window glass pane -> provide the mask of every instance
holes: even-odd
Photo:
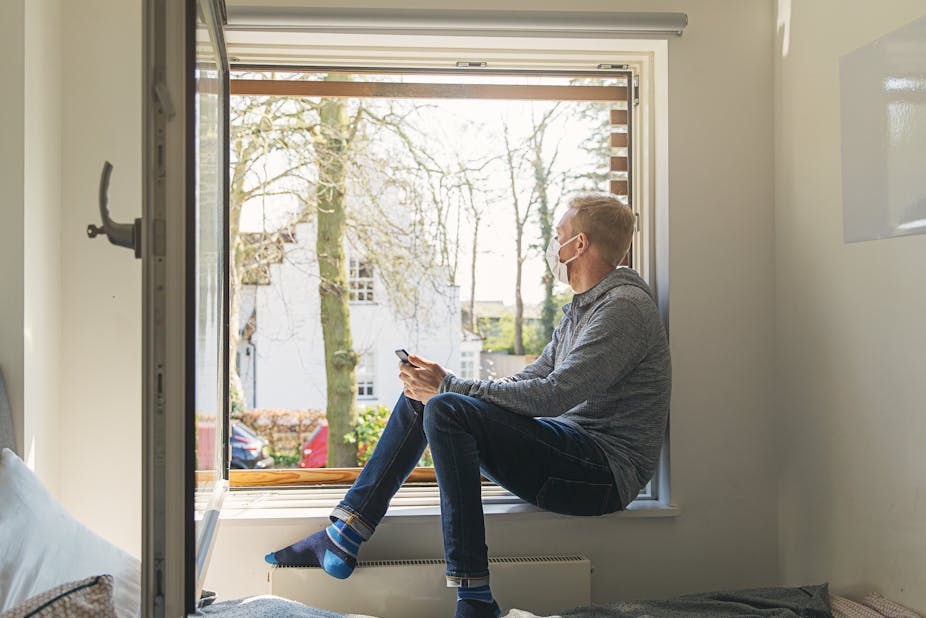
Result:
[[[485,379],[513,374],[535,359],[549,339],[571,291],[551,278],[543,255],[546,244],[571,192],[609,189],[614,157],[628,157],[627,141],[611,137],[627,127],[613,124],[614,111],[626,110],[626,102],[286,97],[235,96],[232,100],[232,241],[236,251],[232,293],[238,324],[236,381],[241,403],[232,416],[266,439],[275,467],[355,466],[365,463],[402,388],[393,349],[403,348],[433,360],[466,378]],[[491,83],[528,83],[529,79],[491,77]],[[323,75],[311,79],[346,80],[348,75]],[[592,83],[556,77],[557,84]]]
[[[224,229],[224,78],[219,66],[219,55],[207,29],[200,23],[197,33],[194,108],[194,145],[195,201],[192,240],[195,244],[195,360],[196,468],[201,471],[211,471],[219,474],[200,476],[201,485],[209,484],[220,474],[224,454],[222,425],[224,410],[224,333],[223,329],[224,303],[223,263],[225,254]]]

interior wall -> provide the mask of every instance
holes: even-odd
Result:
[[[926,611],[926,492],[924,436],[926,432],[926,353],[926,275],[926,236],[915,236],[849,244],[843,243],[840,139],[839,58],[926,14],[922,0],[893,0],[875,4],[820,0],[813,2],[778,1],[780,35],[775,57],[776,127],[775,161],[777,297],[776,338],[778,404],[775,410],[781,431],[780,536],[782,577],[785,583],[829,580],[835,591],[850,594],[874,591]]]
[[[674,381],[671,420],[671,500],[681,508],[680,517],[665,519],[596,518],[581,521],[547,514],[489,516],[487,538],[492,555],[562,552],[586,554],[594,562],[593,599],[600,602],[631,597],[660,597],[704,590],[777,584],[778,580],[777,535],[777,451],[773,444],[772,384],[774,316],[772,134],[774,5],[765,0],[557,1],[540,6],[526,0],[484,1],[465,3],[441,2],[443,8],[685,11],[691,20],[683,37],[669,41],[669,188],[670,318]],[[307,520],[227,521],[222,524],[206,587],[226,597],[267,591],[263,554],[324,526],[324,519]],[[436,518],[396,517],[385,521],[364,551],[363,558],[441,557],[440,529]],[[435,7],[435,2],[346,2],[341,5],[401,8]],[[229,4],[260,4],[254,0],[233,0]]]
[[[675,380],[671,425],[672,491],[682,515],[673,519],[600,518],[581,522],[552,515],[492,517],[487,528],[492,554],[567,552],[589,555],[595,566],[593,597],[597,601],[631,597],[654,597],[710,589],[773,584],[778,580],[776,454],[770,442],[773,302],[772,169],[772,5],[764,0],[558,1],[541,8],[572,10],[678,10],[688,12],[691,22],[683,37],[669,43],[670,104],[670,255],[671,333]],[[132,553],[140,554],[140,266],[128,252],[85,237],[85,224],[97,220],[96,188],[104,158],[116,165],[109,199],[115,218],[126,221],[140,213],[141,126],[140,121],[140,1],[88,0],[63,4],[63,43],[62,220],[62,329],[61,494],[66,507],[89,526]],[[320,521],[223,524],[207,587],[227,597],[266,590],[262,554],[309,531]],[[365,558],[441,556],[439,525],[435,518],[396,518],[386,523],[365,550]],[[464,5],[469,8],[538,9],[533,1],[483,1]],[[389,7],[435,6],[431,3],[379,2]]]
[[[141,151],[142,147],[141,104],[142,37],[140,0],[86,0],[79,2],[63,2],[63,106],[60,237],[63,257],[61,295],[62,329],[61,336],[60,495],[66,508],[89,527],[134,555],[141,555],[141,264],[129,250],[112,246],[104,237],[88,240],[85,229],[89,223],[100,224],[97,195],[103,162],[108,159],[114,166],[108,200],[114,220],[129,222],[141,214]]]
[[[21,456],[24,439],[23,435],[24,361],[23,331],[24,321],[24,164],[25,64],[25,0],[8,0],[0,3],[0,77],[9,96],[0,97],[0,118],[4,118],[3,137],[0,141],[0,184],[3,188],[2,209],[4,223],[0,228],[0,282],[3,292],[0,296],[0,364],[11,405],[14,427]]]
[[[61,270],[60,234],[61,196],[61,47],[60,0],[29,0],[25,7],[25,79],[24,212],[24,407],[25,411],[24,436],[25,458],[50,490],[57,494],[59,473],[59,450],[58,417],[60,408]]]

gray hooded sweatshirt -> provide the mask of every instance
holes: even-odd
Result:
[[[624,507],[634,499],[653,475],[663,441],[668,415],[671,384],[670,354],[665,330],[648,284],[631,268],[618,268],[590,289],[573,297],[562,309],[564,315],[540,357],[517,374],[498,380],[466,380],[449,373],[441,384],[440,391],[464,394],[492,403],[518,414],[534,417],[553,417],[590,437],[605,453]]]

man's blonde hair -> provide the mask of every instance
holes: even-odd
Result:
[[[583,232],[589,237],[590,242],[596,244],[601,257],[616,267],[620,264],[630,247],[635,225],[635,216],[630,207],[622,203],[613,193],[583,193],[572,198],[569,203],[569,209],[576,211],[572,223],[572,234]]]

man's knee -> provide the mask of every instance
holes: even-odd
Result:
[[[446,428],[450,424],[458,427],[464,408],[465,396],[450,392],[444,392],[431,397],[424,406],[424,414],[423,421],[425,433],[432,431]]]

